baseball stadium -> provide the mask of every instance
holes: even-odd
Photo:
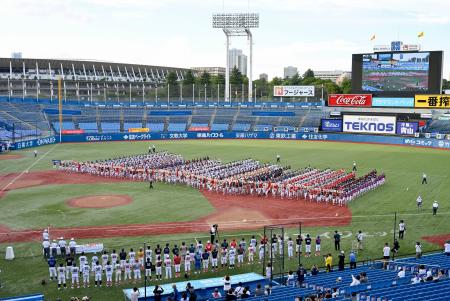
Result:
[[[88,60],[0,57],[0,300],[156,300],[343,300],[450,300],[450,178],[450,147],[449,82],[443,79],[444,51],[401,43],[403,48],[375,51],[371,57],[386,61],[396,57],[409,58],[401,73],[390,66],[392,87],[386,90],[385,78],[372,76],[367,84],[364,54],[347,54],[352,66],[351,78],[322,79],[309,68],[306,73],[269,80],[252,78],[252,37],[259,35],[259,13],[223,13],[212,15],[212,28],[226,37],[227,58],[225,68],[178,67]],[[244,75],[230,60],[229,40],[244,36],[250,41],[248,71]],[[420,71],[420,85],[410,85],[416,71]],[[369,72],[380,72],[375,62]]]

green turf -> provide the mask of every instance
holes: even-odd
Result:
[[[154,142],[158,150],[163,149],[181,154],[188,158],[207,156],[228,161],[251,157],[266,162],[275,160],[276,153],[281,155],[282,163],[297,169],[309,165],[321,168],[351,168],[352,162],[357,161],[359,172],[366,172],[374,168],[387,174],[387,181],[384,186],[353,202],[350,206],[354,217],[350,226],[342,227],[303,228],[302,232],[314,235],[340,230],[346,235],[353,233],[342,241],[344,250],[350,250],[356,231],[361,229],[370,235],[366,241],[366,249],[358,254],[358,259],[377,258],[381,256],[381,249],[384,242],[392,242],[394,222],[393,213],[398,211],[398,219],[403,218],[407,224],[407,238],[401,242],[401,254],[413,253],[415,241],[421,240],[426,251],[441,248],[422,241],[421,237],[426,235],[450,233],[448,219],[450,215],[450,185],[448,169],[450,165],[450,154],[446,151],[404,147],[358,144],[306,142],[294,141],[261,141],[245,140],[199,141],[189,140]],[[0,222],[19,228],[47,225],[49,221],[55,225],[99,225],[111,223],[127,223],[144,222],[148,219],[162,221],[189,220],[211,212],[211,208],[197,191],[179,186],[158,185],[148,200],[147,186],[137,183],[118,184],[70,185],[58,186],[53,185],[17,190],[9,193],[1,201]],[[151,142],[129,143],[66,144],[39,148],[38,160],[45,155],[39,162],[32,155],[32,150],[19,151],[26,157],[17,160],[0,161],[0,173],[20,172],[26,169],[36,170],[51,169],[51,159],[92,160],[145,152]],[[43,291],[39,281],[47,277],[46,263],[39,256],[40,248],[38,243],[14,244],[18,259],[13,262],[0,261],[0,279],[5,287],[0,290],[0,296],[23,294]],[[125,207],[119,208],[89,210],[66,208],[63,201],[69,197],[83,194],[105,193],[129,193],[139,201]],[[204,233],[151,237],[126,237],[101,240],[107,248],[136,247],[145,243],[191,241],[196,237],[204,236]],[[66,298],[72,295],[91,295],[96,300],[118,300],[123,297],[120,288],[62,292],[57,292],[53,283],[45,288],[46,296],[52,300],[59,296]],[[175,206],[185,206],[180,215],[172,210],[160,211],[159,203],[166,205],[168,199]],[[302,260],[308,268],[315,263],[323,266],[322,257],[313,257]],[[424,199],[424,211],[418,213],[415,207],[415,199],[419,193]],[[440,201],[439,215],[435,217],[430,215],[432,200]],[[332,240],[325,238],[322,247],[323,252],[331,252],[336,255],[332,247]],[[231,271],[235,273],[250,271],[262,272],[261,265]],[[422,171],[428,174],[429,185],[420,185]],[[130,219],[137,207],[139,213],[135,215],[136,221]],[[6,244],[1,244],[0,249],[2,258]],[[194,202],[201,204],[200,208],[189,206]],[[295,259],[287,268],[296,268]],[[58,210],[62,210],[66,218],[62,218]],[[299,232],[292,228],[288,234]],[[221,271],[221,276],[230,271]],[[214,276],[210,274],[201,277]]]
[[[88,226],[101,225],[130,224],[155,223],[169,221],[189,221],[213,212],[213,208],[203,195],[198,191],[181,185],[177,186],[161,183],[155,184],[155,189],[149,190],[147,185],[143,183],[127,182],[123,183],[97,184],[55,185],[47,185],[10,191],[2,200],[2,209],[0,213],[0,219],[2,223],[14,229],[44,228],[50,225],[54,227],[67,227],[84,225]],[[67,200],[85,195],[106,195],[109,194],[128,195],[134,199],[130,205],[108,208],[75,208],[68,205]],[[182,201],[169,201],[173,199]],[[191,213],[186,214],[187,210]]]

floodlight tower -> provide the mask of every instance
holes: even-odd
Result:
[[[229,79],[230,75],[229,56],[229,47],[230,37],[235,36],[246,36],[249,42],[249,69],[248,77],[249,81],[248,92],[248,101],[251,102],[253,97],[252,88],[252,42],[252,34],[250,28],[259,28],[259,14],[255,13],[221,13],[217,14],[213,14],[213,28],[218,28],[222,29],[226,36],[226,63],[225,86],[225,101],[230,102],[230,84]]]

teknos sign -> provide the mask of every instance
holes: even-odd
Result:
[[[328,98],[328,106],[350,107],[371,107],[372,105],[372,95],[370,94],[330,94]]]
[[[382,134],[396,134],[396,116],[372,116],[350,115],[344,115],[343,122],[343,132],[361,133]]]

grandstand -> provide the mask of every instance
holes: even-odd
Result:
[[[251,292],[255,291],[257,284],[262,284],[262,287],[270,285],[271,291],[270,295],[258,296],[251,295],[247,300],[258,301],[287,301],[314,296],[323,298],[327,294],[336,291],[337,296],[325,300],[358,300],[362,301],[379,300],[399,301],[414,300],[424,300],[441,301],[448,300],[450,285],[449,273],[450,267],[450,257],[443,254],[429,254],[420,259],[410,258],[395,260],[388,265],[388,269],[384,269],[380,262],[365,263],[352,270],[348,267],[341,271],[327,272],[323,270],[316,275],[307,274],[302,286],[298,286],[296,276],[289,282],[284,278],[275,278],[271,283],[256,274],[245,274],[233,276],[232,288],[237,287],[238,281],[242,281],[243,285],[249,287]],[[200,300],[211,300],[211,292],[215,289],[223,292],[220,277],[192,283]],[[418,273],[417,266],[425,265],[427,270],[431,270],[434,280],[430,281],[423,280],[416,284],[411,284],[411,280]],[[368,279],[358,285],[351,285],[353,276],[361,275],[363,272]],[[408,268],[404,278],[397,278],[397,270],[399,266]],[[178,282],[177,287],[183,292],[187,282]],[[165,295],[172,293],[171,286],[165,286]],[[154,287],[147,287],[148,296],[152,296]],[[125,295],[128,299],[132,290],[124,290]],[[438,279],[438,271],[444,272],[443,276]],[[215,300],[227,300],[223,297]],[[140,288],[141,293],[145,288]]]

